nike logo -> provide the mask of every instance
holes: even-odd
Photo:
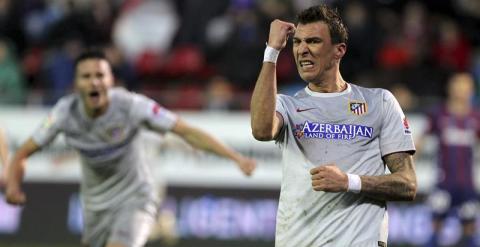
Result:
[[[297,107],[296,112],[301,112],[310,110],[315,109],[317,108],[308,108],[302,109],[298,108]]]

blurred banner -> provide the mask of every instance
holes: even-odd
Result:
[[[275,221],[279,191],[274,189],[254,189],[181,186],[168,186],[168,191],[161,209],[161,215],[167,212],[174,217],[173,234],[178,238],[171,246],[185,247],[198,246],[274,246]],[[2,197],[0,201],[0,246],[8,246],[21,243],[43,243],[52,246],[59,244],[78,244],[83,226],[77,184],[73,183],[25,183],[25,190],[29,197],[26,207],[14,207],[6,205]],[[421,197],[415,203],[389,203],[389,246],[420,246],[426,243],[432,231],[431,226],[431,210],[425,205]],[[442,242],[447,245],[457,242],[461,235],[460,221],[453,217],[449,217],[442,235]],[[167,246],[161,233],[162,229],[158,229],[153,236],[149,246]],[[477,220],[480,226],[480,215]],[[477,231],[480,237],[480,227]]]
[[[251,178],[244,177],[232,162],[194,150],[173,135],[167,134],[162,136],[146,131],[142,133],[144,149],[159,187],[167,190],[161,212],[167,212],[174,217],[174,234],[179,239],[169,243],[174,246],[274,246],[275,219],[281,176],[281,163],[280,151],[273,142],[267,143],[257,142],[251,135],[249,114],[245,112],[241,113],[221,112],[182,112],[178,113],[189,122],[207,131],[242,153],[258,160],[258,168]],[[64,144],[63,137],[59,136],[53,143],[29,159],[25,187],[29,203],[24,207],[12,207],[5,204],[4,200],[0,197],[0,246],[9,246],[13,243],[56,243],[79,244],[82,227],[81,208],[78,195],[78,183],[80,176],[80,168],[76,153]],[[416,157],[419,187],[419,198],[413,203],[389,203],[390,227],[390,246],[418,246],[426,242],[431,233],[431,211],[424,201],[425,196],[433,186],[436,178],[434,153],[436,141],[428,139],[422,155]],[[15,150],[37,127],[48,114],[48,110],[41,108],[0,108],[0,123],[6,130],[11,151]],[[460,236],[460,224],[454,217],[448,219],[443,235],[442,241],[446,244],[455,242]],[[423,115],[410,115],[409,120],[415,135],[422,132],[425,125]],[[164,246],[161,239],[155,232],[151,246]]]

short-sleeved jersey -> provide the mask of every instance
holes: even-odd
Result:
[[[31,137],[40,146],[44,146],[54,139],[57,134],[63,133],[67,143],[79,152],[82,166],[81,193],[83,204],[86,210],[96,211],[111,208],[130,198],[134,198],[134,194],[139,193],[156,198],[156,193],[148,167],[142,155],[138,138],[140,129],[144,127],[156,130],[161,133],[171,130],[176,122],[177,116],[147,97],[129,92],[115,87],[109,91],[110,102],[107,111],[102,115],[93,119],[87,116],[82,102],[79,96],[75,94],[63,97],[53,108],[48,116]]]
[[[381,157],[394,152],[414,152],[415,150],[409,125],[397,101],[391,93],[382,89],[370,89],[348,84],[347,89],[339,93],[319,93],[311,91],[308,87],[296,93],[294,97],[282,95],[277,96],[277,111],[282,115],[284,125],[276,139],[282,150],[283,160],[283,176],[277,216],[276,247],[339,246],[371,247],[378,246],[378,241],[386,242],[388,221],[385,202],[374,200],[363,195],[349,192],[339,193],[320,192],[312,190],[310,169],[322,165],[334,163],[344,172],[360,175],[385,175],[385,165]]]
[[[440,174],[439,177],[438,186],[443,189],[455,191],[458,190],[474,190],[474,184],[473,180],[474,174],[473,170],[474,164],[474,150],[478,142],[480,135],[480,115],[478,111],[473,110],[464,116],[456,116],[452,114],[447,110],[446,105],[435,109],[428,113],[429,125],[427,132],[437,136],[439,142],[438,151],[438,161]]]

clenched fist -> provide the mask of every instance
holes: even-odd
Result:
[[[343,192],[347,191],[348,187],[348,178],[347,174],[343,172],[336,166],[332,164],[327,165],[323,165],[312,169],[310,171],[312,183],[312,186],[315,191],[336,192]]]
[[[250,176],[253,172],[256,167],[256,162],[255,160],[243,157],[243,158],[238,161],[237,160],[237,164],[241,170],[246,176]]]
[[[7,203],[14,205],[23,205],[26,201],[26,197],[24,193],[18,186],[14,186],[7,183],[6,194],[6,199]]]
[[[295,33],[295,25],[292,23],[281,21],[277,19],[271,23],[269,36],[268,45],[269,46],[277,50],[282,50],[286,45],[289,35],[291,35]]]

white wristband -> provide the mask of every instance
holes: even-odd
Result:
[[[355,174],[351,174],[347,173],[348,179],[348,186],[347,190],[348,192],[359,193],[361,190],[361,181],[360,176]]]
[[[263,62],[267,62],[276,63],[279,55],[280,51],[267,45],[264,54],[264,58]]]

